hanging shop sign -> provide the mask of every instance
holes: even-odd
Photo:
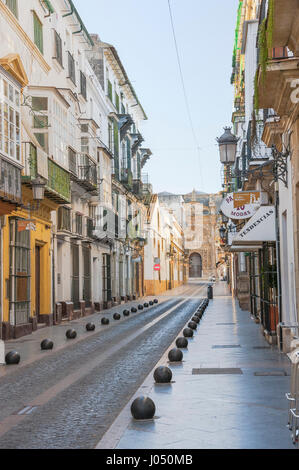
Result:
[[[36,221],[34,220],[18,220],[17,228],[18,232],[25,231],[25,230],[29,230],[36,231]]]
[[[251,218],[256,212],[260,205],[261,204],[246,204],[239,206],[235,208],[234,205],[234,193],[229,193],[225,198],[222,203],[220,208],[223,214],[227,217],[231,219],[244,219]]]
[[[247,192],[242,191],[244,192],[235,192],[233,196],[234,202],[233,204],[235,209],[236,209],[245,205],[257,205],[259,208],[261,204],[261,194],[258,190],[258,192],[246,191]]]
[[[139,257],[133,258],[132,257],[132,262],[135,263],[141,263],[142,259],[140,255]]]
[[[275,218],[275,206],[262,206],[250,220],[246,224],[234,239],[232,243],[233,245],[238,244],[236,245],[256,242],[276,241]]]

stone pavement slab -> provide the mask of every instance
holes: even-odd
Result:
[[[153,371],[151,373],[98,444],[97,449],[271,449],[294,449],[287,426],[287,403],[284,394],[290,389],[290,366],[288,358],[278,352],[277,348],[268,345],[261,332],[260,326],[255,323],[248,312],[241,311],[229,293],[226,285],[223,281],[214,287],[214,295],[196,332],[184,354],[183,363],[179,365],[168,364],[167,351],[157,365],[167,365],[173,371],[173,383],[165,385],[154,384]],[[154,420],[146,422],[133,421],[130,411],[131,402],[139,395],[150,396],[156,405],[156,415]],[[222,374],[211,369],[234,369]],[[198,373],[198,369],[207,369],[202,373]]]

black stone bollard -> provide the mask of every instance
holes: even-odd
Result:
[[[153,301],[149,301],[149,305],[151,306],[155,304],[154,303]]]
[[[140,396],[134,400],[131,406],[131,413],[134,419],[139,420],[144,420],[151,419],[154,417],[156,409],[154,402],[148,397],[142,396]]]
[[[183,349],[188,347],[188,342],[187,338],[183,337],[178,337],[176,341],[176,344],[177,348],[183,348]]]
[[[132,313],[136,313],[137,311],[138,310],[134,307],[132,307],[131,310]]]
[[[144,306],[143,308],[143,305],[139,304],[141,305],[138,305],[138,310],[143,310]]]
[[[149,304],[148,303],[144,303],[144,307],[147,308],[149,307]]]
[[[170,350],[168,354],[169,361],[172,362],[181,362],[183,358],[183,354],[181,350],[177,348],[173,348],[175,349]]]
[[[53,341],[49,339],[44,339],[41,343],[41,349],[44,350],[52,350],[54,345]]]
[[[154,372],[154,378],[156,383],[168,383],[171,381],[172,377],[172,372],[168,367],[164,366],[159,366]]]
[[[106,325],[108,325],[110,321],[109,320],[108,318],[103,317],[101,320],[101,324]]]
[[[188,324],[188,327],[192,329],[193,330],[197,330],[197,323],[196,323],[192,321],[191,320]]]
[[[90,332],[93,331],[95,331],[95,325],[92,323],[87,323],[86,326],[86,330]]]
[[[192,336],[193,338],[194,332],[191,328],[187,327],[189,328],[185,328],[183,331],[183,333],[184,337],[188,338],[189,337],[191,338]]]
[[[7,353],[5,357],[5,361],[7,365],[15,365],[19,364],[20,360],[20,354],[16,351],[11,351]]]
[[[76,331],[73,329],[69,329],[68,331],[67,329],[66,336],[69,339],[75,339],[77,335]]]
[[[130,311],[128,310],[124,310],[123,313],[124,317],[125,315],[126,317],[130,315]]]
[[[115,321],[116,320],[120,320],[121,319],[121,315],[118,313],[114,313],[113,317]]]
[[[157,304],[158,304],[158,299],[154,299],[154,303]]]
[[[200,320],[201,319],[197,316],[193,316],[191,320],[192,321],[198,324],[199,324]]]

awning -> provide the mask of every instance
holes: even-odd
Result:
[[[257,244],[251,245],[234,245],[229,248],[229,252],[233,253],[240,252],[255,252],[262,248],[262,243],[258,245]]]
[[[240,246],[256,244],[269,241],[276,241],[275,216],[275,206],[262,206],[251,218],[245,225],[238,233],[236,237],[232,241],[232,246],[236,245]]]

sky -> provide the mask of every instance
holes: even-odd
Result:
[[[139,129],[145,140],[141,146],[151,149],[153,155],[143,169],[143,173],[148,173],[154,192],[167,192],[183,194],[196,190],[211,193],[221,191],[221,168],[216,138],[223,134],[223,127],[231,124],[233,101],[233,88],[230,82],[232,70],[232,56],[238,0],[170,0],[177,43],[185,86],[194,132],[192,130],[186,106],[171,25],[168,0],[74,0],[75,5],[89,32],[98,34],[102,40],[113,45],[116,49],[148,118]]]

